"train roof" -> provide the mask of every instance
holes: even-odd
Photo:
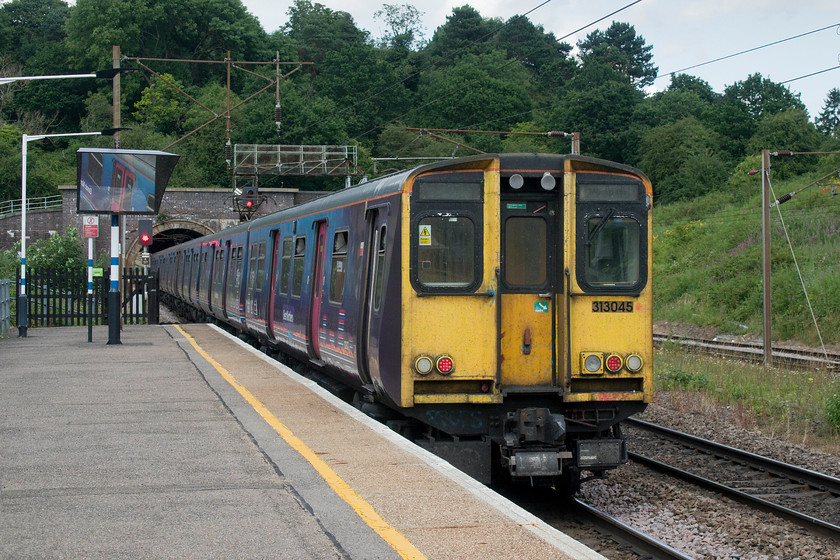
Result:
[[[402,190],[406,182],[423,173],[456,168],[468,168],[477,163],[498,159],[502,170],[513,172],[526,172],[531,169],[536,173],[542,173],[547,169],[563,170],[565,160],[573,160],[592,170],[620,171],[637,176],[649,184],[647,177],[639,170],[631,166],[592,157],[568,154],[526,153],[490,153],[464,157],[419,165],[411,169],[398,172],[360,183],[301,204],[287,208],[191,241],[176,247],[206,242],[223,236],[227,237],[309,215],[340,207],[395,194]]]

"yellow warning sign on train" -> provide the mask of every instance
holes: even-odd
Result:
[[[428,225],[421,225],[419,233],[419,246],[431,246],[431,227]]]

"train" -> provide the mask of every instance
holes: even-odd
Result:
[[[500,476],[534,485],[549,485],[572,495],[585,480],[601,477],[628,460],[620,421],[644,410],[653,397],[652,292],[651,265],[652,183],[641,171],[627,165],[579,155],[536,153],[478,155],[425,164],[361,183],[152,254],[151,262],[164,303],[194,320],[210,320],[224,325],[282,361],[286,361],[362,409],[484,483]]]

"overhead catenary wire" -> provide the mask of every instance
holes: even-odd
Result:
[[[840,26],[840,23],[835,23],[830,25],[783,39],[728,55],[670,72],[658,75],[657,79],[680,73],[696,68],[724,60],[752,52],[799,38],[826,30],[835,27]],[[803,76],[794,80],[803,78],[808,76]],[[822,72],[817,72],[817,74]]]

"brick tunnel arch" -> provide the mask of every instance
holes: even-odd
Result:
[[[171,219],[161,222],[154,222],[153,227],[153,241],[149,249],[149,253],[154,253],[195,238],[214,233],[213,229],[201,222],[185,219]],[[133,267],[142,267],[141,259],[142,247],[139,243],[138,239],[134,236],[126,251],[126,266]]]

